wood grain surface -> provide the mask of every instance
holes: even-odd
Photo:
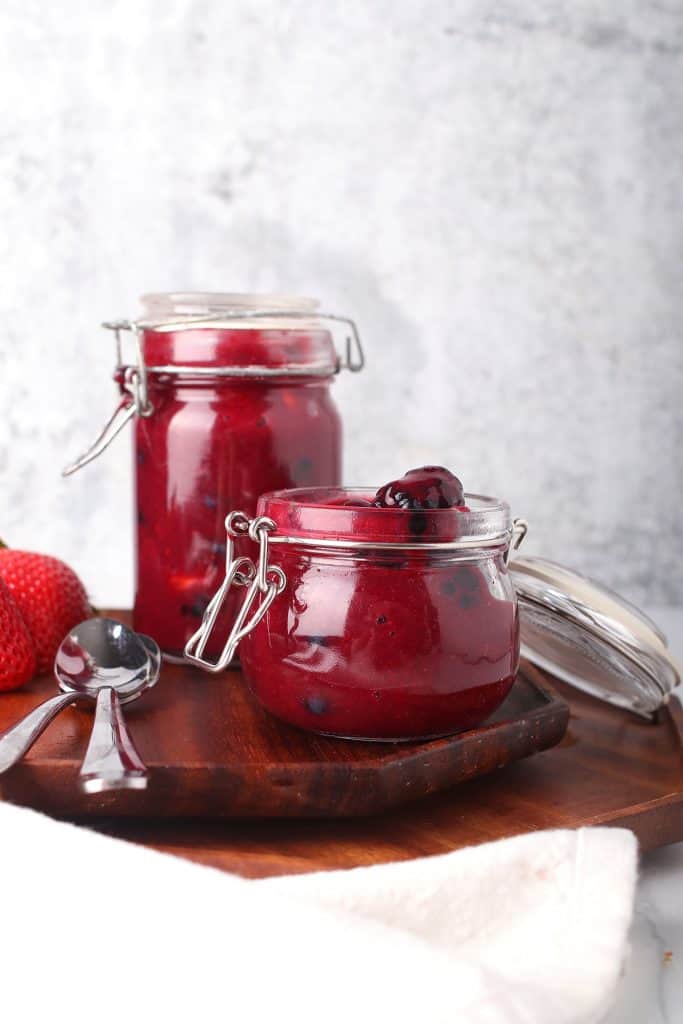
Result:
[[[544,691],[540,681],[521,673],[502,707],[480,728],[428,742],[374,743],[334,739],[305,732],[282,723],[261,708],[238,670],[211,676],[189,666],[164,664],[158,685],[137,702],[125,705],[124,713],[138,749],[150,772],[146,790],[127,789],[102,793],[83,793],[78,776],[93,719],[92,709],[81,705],[63,710],[24,759],[0,779],[3,798],[63,817],[213,818],[266,817],[342,817],[372,815],[440,791],[556,744],[566,732],[569,707],[554,694]],[[46,676],[21,691],[0,698],[0,731],[6,729],[57,689],[54,680]]]
[[[566,736],[558,746],[447,790],[381,814],[361,818],[192,821],[121,818],[102,818],[95,825],[100,830],[205,864],[252,877],[370,864],[434,854],[537,829],[595,824],[623,825],[634,830],[645,850],[683,839],[683,751],[676,721],[666,709],[654,725],[554,681],[551,685],[570,706],[571,716]],[[51,761],[67,756],[74,762],[74,747],[84,750],[88,713],[71,712]],[[190,743],[198,727],[191,713],[184,715],[182,701],[164,735],[169,751]],[[17,717],[9,707],[22,696],[33,707],[46,684],[34,684],[31,690],[0,698],[0,729]],[[139,724],[146,713],[141,703],[136,711],[130,706],[131,725],[145,755]],[[49,734],[42,738],[22,771],[30,773],[31,759],[45,757]],[[12,800],[10,775],[3,781],[3,796]],[[525,672],[534,679],[546,678],[527,665]],[[192,688],[184,699],[192,706]]]
[[[679,733],[667,711],[655,725],[578,693],[558,682],[557,689],[571,707],[569,728],[563,741],[552,749],[442,793],[372,818],[204,823],[102,822],[99,828],[107,833],[250,878],[353,867],[433,855],[539,829],[603,825],[628,827],[635,833],[643,851],[683,840],[683,754]]]

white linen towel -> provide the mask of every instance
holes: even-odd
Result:
[[[394,1024],[581,1024],[600,1020],[608,1006],[625,955],[636,873],[636,842],[630,831],[601,828],[534,833],[435,857],[381,866],[257,881],[248,881],[50,819],[27,810],[0,803],[0,1022],[27,1022],[205,1024],[216,1022],[390,1022]]]

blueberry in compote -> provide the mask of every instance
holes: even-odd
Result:
[[[429,525],[429,521],[423,512],[418,511],[413,513],[410,517],[409,522],[409,532],[415,536],[422,536],[427,530]]]
[[[304,703],[305,706],[308,711],[315,715],[324,715],[329,709],[329,702],[323,697],[316,695],[310,695],[305,698]]]
[[[210,596],[199,594],[192,603],[185,603],[181,605],[180,609],[181,615],[197,618],[202,618],[210,602]]]
[[[412,510],[423,510],[464,506],[464,494],[462,485],[459,479],[444,467],[436,466],[426,466],[408,471],[404,476],[381,487],[377,492],[373,503],[376,507],[385,508],[397,507]]]
[[[442,586],[443,593],[455,599],[464,610],[478,605],[486,592],[485,582],[479,569],[469,566],[461,566],[454,570],[445,581]]]

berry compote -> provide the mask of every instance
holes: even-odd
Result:
[[[376,507],[386,508],[423,509],[450,508],[454,507],[465,508],[463,487],[459,479],[446,468],[438,466],[427,466],[408,471],[404,476],[379,488],[372,503]]]
[[[197,322],[193,296],[183,296],[185,314],[177,315],[154,296],[149,300],[154,319],[142,323],[141,342],[148,375],[152,415],[135,418],[135,441],[137,515],[137,561],[134,628],[155,638],[165,653],[179,656],[225,574],[225,515],[235,507],[254,515],[258,496],[273,489],[339,483],[341,467],[341,422],[330,394],[330,383],[338,366],[331,333],[317,322],[312,305],[310,322],[273,313],[273,319],[221,319],[221,297],[213,297],[212,315]],[[241,595],[232,594],[223,619],[228,622]],[[264,300],[256,298],[246,304],[264,307]],[[234,297],[226,297],[227,306],[234,312]],[[217,648],[209,643],[208,654]]]
[[[317,732],[351,738],[393,740],[436,737],[476,726],[496,709],[512,687],[519,659],[519,631],[516,599],[505,561],[511,526],[509,506],[494,499],[464,494],[455,477],[438,467],[429,467],[376,492],[338,489],[303,489],[266,495],[258,502],[258,513],[274,519],[269,562],[284,569],[288,582],[264,618],[240,644],[242,667],[253,692],[268,711],[294,725]]]

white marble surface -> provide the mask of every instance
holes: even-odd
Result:
[[[612,1008],[605,1020],[606,1024],[679,1024],[683,1019],[683,842],[649,853],[643,857],[637,891],[635,913],[630,935],[631,953]]]
[[[74,563],[100,605],[131,603],[130,456],[124,439],[78,478],[62,482],[57,471],[89,442],[113,403],[111,340],[97,328],[103,318],[135,314],[140,292],[159,289],[284,290],[319,296],[328,307],[356,315],[368,348],[368,372],[335,387],[347,424],[346,481],[376,485],[414,465],[443,461],[461,473],[470,490],[503,495],[533,524],[528,548],[585,569],[638,600],[683,601],[679,500],[683,490],[682,193],[683,7],[677,0],[378,0],[338,4],[309,0],[96,0],[50,4],[5,0],[0,7],[0,254],[3,258],[0,297],[0,532],[13,546],[38,544]]]
[[[612,1008],[604,1024],[679,1024],[683,1019],[683,842],[645,854],[642,859],[636,898],[635,914],[630,936],[631,953]],[[651,607],[647,609],[666,632],[671,648],[679,658],[683,658],[683,609]]]

